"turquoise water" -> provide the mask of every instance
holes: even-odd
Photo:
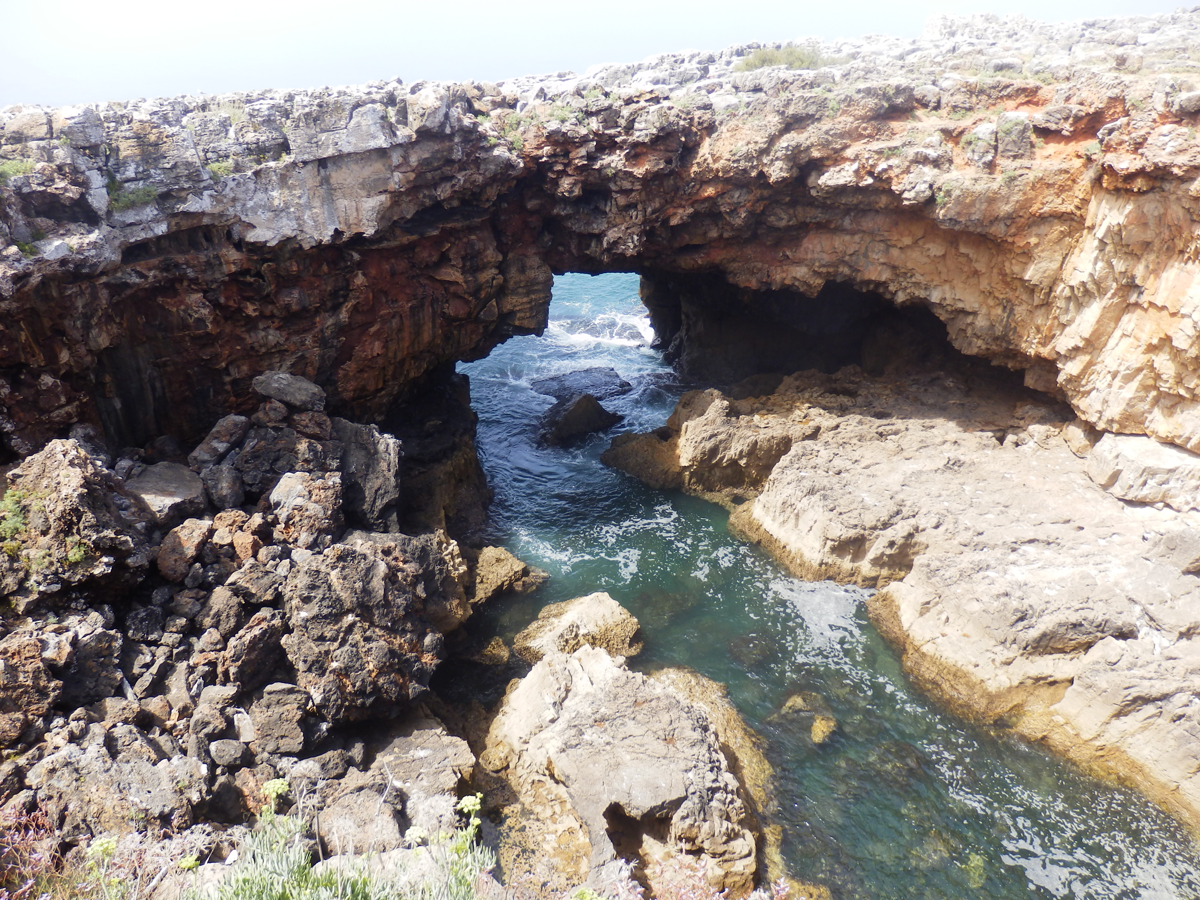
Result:
[[[513,339],[483,360],[459,368],[470,376],[483,462],[495,492],[492,539],[553,576],[541,590],[489,610],[492,625],[506,640],[527,624],[543,605],[598,590],[606,591],[640,618],[646,650],[631,663],[643,669],[683,663],[724,684],[747,721],[764,737],[777,774],[776,797],[786,859],[794,877],[828,884],[837,898],[1200,898],[1200,855],[1181,828],[1139,796],[1097,782],[1019,741],[972,728],[940,712],[910,688],[893,653],[865,619],[863,590],[794,580],[758,550],[729,536],[723,509],[684,494],[656,492],[598,462],[612,435],[595,436],[568,450],[537,447],[539,417],[554,401],[529,389],[531,379],[596,366],[612,366],[635,390],[604,405],[628,418],[614,430],[647,430],[663,424],[681,390],[649,343],[653,337],[638,299],[636,275],[572,276],[556,278],[550,325],[544,337]],[[786,700],[800,690],[819,694],[839,724],[833,737],[817,747],[810,738],[809,720],[776,717]]]

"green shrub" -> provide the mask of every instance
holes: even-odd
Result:
[[[107,186],[110,199],[110,209],[116,213],[152,202],[158,197],[158,188],[148,185],[130,190],[125,188],[123,184],[115,179],[109,179]]]
[[[798,47],[794,45],[786,45],[779,49],[765,48],[754,51],[740,61],[735,67],[735,71],[750,71],[766,67],[783,65],[791,69],[815,69],[842,63],[845,59],[828,55],[813,47]]]
[[[233,164],[231,160],[222,160],[211,163],[207,166],[207,170],[214,181],[218,181],[227,176],[233,173]]]
[[[306,823],[296,816],[274,814],[274,802],[287,791],[287,782],[280,779],[267,783],[268,804],[262,810],[259,827],[239,849],[239,858],[229,875],[211,896],[211,900],[476,900],[480,876],[495,867],[495,855],[477,843],[479,794],[462,799],[458,810],[468,817],[468,824],[450,836],[413,851],[428,857],[429,865],[422,861],[420,879],[401,878],[398,883],[368,869],[364,857],[339,867],[314,871],[310,852],[304,841]],[[187,900],[201,900],[194,892],[188,893]]]
[[[28,492],[10,488],[0,499],[0,540],[7,542],[19,537],[27,528],[27,520],[23,504],[29,497]]]
[[[17,159],[13,160],[4,160],[0,161],[0,185],[6,184],[10,178],[29,173],[36,165],[35,161],[26,159]]]

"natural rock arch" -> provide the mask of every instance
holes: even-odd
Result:
[[[1029,386],[1063,392],[1081,416],[1098,426],[1200,447],[1200,410],[1194,396],[1197,201],[1191,190],[1200,155],[1179,142],[1194,115],[1185,101],[1142,76],[1077,67],[1066,81],[944,79],[927,85],[913,65],[864,53],[838,69],[732,71],[734,52],[601,70],[589,78],[524,79],[498,86],[374,83],[363,88],[163,100],[55,110],[12,108],[0,113],[8,178],[0,193],[0,237],[14,242],[0,255],[2,426],[11,451],[24,454],[80,419],[98,422],[118,445],[165,433],[194,438],[218,415],[242,408],[249,379],[266,368],[293,370],[325,386],[335,411],[376,421],[432,370],[544,325],[552,271],[640,271],[659,287],[690,278],[729,284],[734,291],[816,296],[831,281],[933,309],[958,349],[1025,372]]]

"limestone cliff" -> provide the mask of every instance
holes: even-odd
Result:
[[[1053,26],[991,17],[935,20],[919,41],[876,38],[813,49],[821,68],[737,70],[750,47],[658,57],[636,65],[499,84],[373,83],[362,87],[166,99],[60,109],[9,106],[0,113],[0,426],[11,451],[24,455],[79,419],[100,423],[119,446],[166,432],[193,439],[203,424],[239,408],[250,377],[266,368],[286,369],[322,384],[335,413],[377,420],[427,372],[544,325],[552,271],[639,270],[660,290],[661,319],[686,319],[695,277],[728,287],[735,316],[804,323],[812,317],[805,299],[838,282],[935,311],[958,349],[1025,371],[1030,386],[1061,392],[1091,424],[1200,448],[1195,349],[1200,262],[1200,145],[1194,130],[1200,94],[1190,90],[1200,12]]]

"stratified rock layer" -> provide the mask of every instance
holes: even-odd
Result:
[[[1196,355],[1200,145],[1194,130],[1200,105],[1174,72],[1200,31],[1200,12],[1181,11],[1165,16],[1054,25],[985,17],[937,20],[919,41],[877,38],[812,48],[823,68],[736,70],[749,48],[658,57],[641,64],[497,85],[378,82],[356,88],[179,98],[56,110],[13,106],[0,112],[0,313],[0,430],[11,449],[24,455],[81,418],[102,424],[116,447],[166,433],[196,440],[198,425],[246,408],[249,384],[265,367],[310,378],[326,390],[330,412],[376,422],[423,377],[445,363],[478,356],[505,338],[543,328],[553,271],[639,271],[663,338],[687,334],[686,364],[718,334],[768,329],[757,362],[784,370],[845,365],[841,335],[874,313],[845,293],[851,287],[934,310],[957,348],[1024,371],[1031,387],[1062,391],[1082,418],[1105,430],[1140,433],[1200,450]],[[799,341],[812,360],[783,364]]]

